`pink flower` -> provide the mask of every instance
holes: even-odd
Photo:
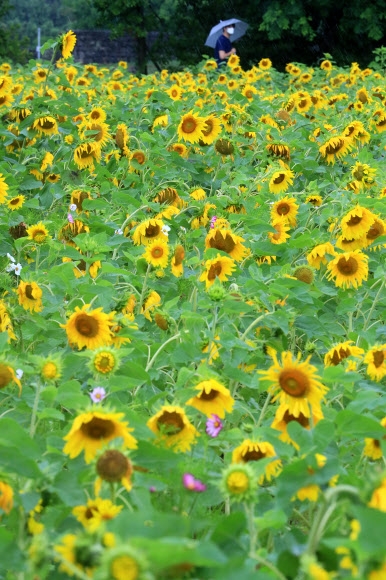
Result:
[[[68,213],[67,218],[69,223],[73,224],[74,222],[74,221],[73,217],[71,213]]]
[[[214,414],[212,414],[210,419],[209,417],[206,423],[206,433],[210,436],[214,438],[218,436],[220,432],[223,428],[223,423],[218,415]]]
[[[193,475],[189,473],[185,473],[182,478],[184,487],[189,490],[192,491],[198,492],[202,492],[206,490],[206,485],[202,482],[194,477]]]
[[[106,392],[104,388],[102,387],[95,387],[92,392],[89,393],[91,400],[95,403],[100,403],[106,396]]]
[[[217,221],[217,216],[213,216],[210,221],[210,228],[213,229],[216,221]]]

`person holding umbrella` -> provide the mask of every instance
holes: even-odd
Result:
[[[205,45],[214,48],[215,56],[218,66],[223,65],[231,55],[236,53],[236,49],[232,47],[230,36],[235,41],[242,37],[248,28],[248,24],[240,20],[233,18],[219,23],[212,28],[207,39],[206,40]]]
[[[219,66],[225,63],[232,54],[236,54],[236,49],[232,45],[230,40],[230,36],[234,35],[236,25],[232,24],[224,28],[221,35],[217,40],[215,47],[214,56],[218,65]]]

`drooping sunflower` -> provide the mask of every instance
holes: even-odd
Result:
[[[123,123],[121,123],[117,125],[117,126],[115,134],[115,142],[121,151],[123,151],[127,145],[129,138],[128,130],[127,126]]]
[[[97,497],[98,498],[88,500],[86,505],[80,505],[73,508],[72,513],[81,524],[90,532],[95,532],[100,527],[103,522],[110,520],[116,517],[124,507],[122,505],[118,506],[114,505],[109,499],[104,499]]]
[[[363,249],[367,245],[365,236],[358,238],[347,238],[345,235],[341,234],[337,239],[335,243],[336,247],[344,251],[345,252]]]
[[[340,135],[329,138],[324,144],[319,147],[319,151],[321,155],[325,158],[328,164],[334,164],[336,158],[339,159],[343,158],[352,148],[352,141],[344,135]]]
[[[75,47],[76,41],[76,36],[73,31],[72,32],[71,30],[62,36],[61,41],[61,49],[63,58],[66,59],[70,57]]]
[[[13,497],[14,495],[12,487],[4,481],[0,481],[0,509],[7,514],[10,512],[13,507]]]
[[[44,242],[48,240],[50,238],[49,233],[47,229],[42,222],[38,222],[40,223],[30,226],[27,230],[28,238],[34,242],[39,244]]]
[[[169,255],[169,249],[168,245],[164,240],[160,239],[156,239],[147,245],[144,253],[142,257],[147,261],[147,263],[157,268],[166,268],[168,263]]]
[[[271,225],[275,230],[275,232],[268,232],[267,236],[271,243],[277,245],[285,243],[290,236],[287,232],[289,231],[289,227],[283,219],[276,219]]]
[[[178,127],[177,131],[179,138],[187,142],[192,143],[198,143],[200,139],[204,136],[203,131],[206,129],[205,118],[200,117],[191,111],[183,116]]]
[[[226,252],[233,259],[238,262],[243,260],[248,251],[246,247],[241,243],[245,240],[243,238],[233,233],[230,229],[224,228],[215,228],[210,230],[205,239],[205,245],[206,249],[213,248]]]
[[[386,374],[386,343],[381,345],[372,347],[366,354],[364,359],[364,363],[368,365],[366,371],[372,380],[379,382]]]
[[[294,177],[294,173],[289,169],[284,169],[275,171],[272,175],[269,182],[269,191],[275,194],[287,191],[288,187],[293,184]]]
[[[124,413],[117,413],[101,411],[90,411],[81,414],[76,417],[69,432],[64,438],[66,442],[63,452],[68,455],[72,459],[76,457],[84,450],[86,463],[90,463],[94,458],[99,450],[105,445],[116,438],[122,438],[122,445],[126,448],[133,449],[137,449],[137,441],[130,433],[134,430],[129,427],[127,422],[123,421]]]
[[[19,389],[19,395],[20,395],[22,388],[20,380],[17,377],[14,369],[5,362],[0,362],[0,390],[8,386],[12,382],[16,383]]]
[[[297,222],[296,218],[299,206],[296,203],[296,199],[287,196],[282,199],[274,203],[271,209],[271,217],[273,221],[281,219],[290,226],[295,227]]]
[[[120,482],[125,487],[127,491],[131,491],[132,485],[131,476],[133,472],[133,467],[129,459],[120,451],[116,449],[107,449],[98,459],[96,466],[98,477],[95,483],[95,495],[99,495],[103,480],[109,483]]]
[[[175,143],[170,146],[170,150],[174,151],[175,152],[181,157],[186,159],[188,157],[189,151],[187,147],[182,143]]]
[[[199,436],[199,433],[187,417],[183,408],[171,405],[167,405],[162,407],[160,411],[150,418],[147,423],[148,428],[155,433],[159,442],[163,442],[166,446],[172,448],[175,452],[179,451],[184,452],[189,451],[196,438]]]
[[[184,202],[179,195],[176,189],[172,187],[167,187],[159,192],[156,196],[153,201],[160,204],[166,204],[170,206],[173,206],[177,208],[181,208]]]
[[[272,423],[271,428],[282,432],[279,439],[285,442],[293,445],[297,449],[299,448],[298,444],[292,440],[288,433],[287,429],[289,424],[294,421],[300,424],[304,429],[311,429],[311,424],[314,426],[324,417],[321,408],[313,408],[312,419],[312,422],[310,417],[306,417],[301,413],[296,417],[290,413],[287,407],[283,405],[279,405]]]
[[[234,401],[228,389],[215,379],[211,379],[202,381],[193,388],[200,392],[186,402],[186,404],[192,406],[207,415],[208,417],[214,414],[221,418],[224,418],[226,412],[230,413],[233,409]]]
[[[102,148],[109,140],[111,136],[109,132],[109,125],[100,121],[99,122],[93,121],[86,121],[79,126],[79,130],[80,138],[84,141],[90,141],[95,142]]]
[[[378,216],[377,216],[369,229],[366,234],[365,238],[365,246],[367,247],[373,244],[377,238],[386,234],[386,222]],[[379,245],[369,249],[372,250],[380,249]]]
[[[159,294],[155,291],[151,291],[148,295],[141,309],[141,314],[143,314],[151,323],[152,319],[152,312],[153,310],[161,305],[161,298]]]
[[[162,220],[158,219],[148,219],[138,225],[135,230],[132,236],[133,241],[135,245],[141,245],[139,244],[147,245],[151,243],[157,239],[161,241],[167,242],[167,237],[163,231],[164,224]]]
[[[373,491],[372,496],[368,505],[370,507],[381,511],[386,513],[386,478],[383,478],[379,486]]]
[[[356,288],[362,285],[362,281],[367,280],[368,274],[368,257],[359,250],[356,250],[337,255],[327,266],[328,273],[327,276],[329,280],[334,279],[336,286],[344,288],[344,289],[352,287]]]
[[[361,348],[353,345],[353,341],[351,340],[339,343],[333,347],[325,354],[324,359],[324,363],[326,367],[331,366],[335,366],[339,364],[343,360],[351,356],[358,358],[361,358],[365,351]]]
[[[59,133],[57,121],[51,116],[45,116],[37,119],[33,122],[32,127],[34,129],[41,135],[53,135]]]
[[[16,291],[17,292],[19,304],[26,310],[28,310],[31,312],[41,312],[43,309],[42,299],[43,291],[36,282],[26,282],[20,281],[19,285]]]
[[[79,169],[87,168],[94,169],[94,162],[99,162],[101,157],[101,152],[100,147],[97,142],[93,141],[83,143],[76,147],[74,151],[74,161]]]
[[[268,391],[274,396],[273,401],[279,400],[280,404],[287,407],[289,412],[297,418],[301,414],[305,417],[310,417],[311,410],[314,411],[320,408],[320,403],[329,389],[320,382],[316,367],[309,363],[310,356],[303,362],[300,361],[301,356],[300,352],[293,361],[292,353],[288,351],[283,351],[281,357],[281,365],[278,360],[275,352],[271,353],[274,363],[267,371],[259,371],[262,380],[271,382]]]
[[[363,237],[368,231],[372,225],[376,216],[372,212],[365,208],[358,205],[353,209],[351,210],[342,218],[341,223],[342,233],[345,238],[352,239],[357,239]]]
[[[79,213],[83,211],[83,201],[86,199],[91,199],[91,195],[90,192],[84,190],[78,189],[72,191],[71,196],[71,204],[77,205],[76,206],[76,212]]]
[[[12,340],[16,340],[16,336],[14,333],[12,322],[7,309],[5,302],[2,300],[0,300],[0,332],[7,332],[8,336],[8,343]]]
[[[253,441],[249,439],[246,439],[237,447],[232,451],[232,463],[247,463],[261,460],[267,458],[274,458],[278,456],[273,446],[268,442],[263,442]],[[280,474],[282,463],[280,459],[275,459],[265,467],[265,473],[259,479],[259,484],[263,483],[265,478],[268,481]]]
[[[327,243],[320,244],[314,247],[311,251],[307,256],[307,260],[310,266],[315,268],[319,270],[322,264],[327,264],[327,260],[326,255],[336,256],[335,250],[333,246],[330,242],[325,242]]]
[[[213,115],[204,118],[205,125],[202,131],[203,135],[199,141],[205,144],[208,145],[213,144],[221,132],[221,123],[219,119]]]
[[[207,260],[205,263],[205,271],[201,275],[199,279],[201,281],[205,281],[206,289],[212,286],[217,277],[221,281],[227,281],[227,276],[231,276],[236,266],[234,260],[231,258],[217,254],[216,258]]]
[[[171,261],[171,267],[172,273],[175,277],[179,277],[182,276],[184,270],[183,269],[183,262],[185,255],[185,251],[182,245],[177,245],[174,251],[174,255]]]
[[[19,209],[23,206],[25,200],[25,196],[20,194],[7,201],[7,205],[10,210],[13,211]]]
[[[379,439],[365,438],[365,442],[364,455],[374,460],[380,459],[383,455],[381,444]],[[386,439],[386,416],[380,422],[381,426],[385,428],[385,435],[381,438]]]
[[[111,324],[111,316],[103,312],[102,308],[98,308],[91,311],[89,309],[90,305],[86,304],[81,307],[83,308],[76,307],[74,313],[72,313],[66,324],[60,326],[66,330],[69,344],[77,346],[80,351],[84,347],[91,349],[95,349],[110,344],[112,339]]]

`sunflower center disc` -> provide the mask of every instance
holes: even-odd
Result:
[[[373,353],[373,363],[376,368],[379,368],[383,363],[385,358],[384,355],[383,351],[377,351]]]
[[[261,459],[266,457],[266,456],[262,451],[258,450],[251,450],[246,452],[243,456],[244,463],[245,462],[254,461],[257,461]]]
[[[77,317],[75,324],[76,329],[82,336],[86,336],[90,338],[97,336],[99,330],[99,326],[97,321],[93,317],[86,314],[82,314]]]
[[[184,428],[183,418],[177,413],[173,411],[173,412],[164,411],[161,417],[158,419],[157,424],[159,428],[163,428],[164,432],[168,435],[174,435],[181,432]]]
[[[97,440],[109,438],[114,432],[114,425],[112,421],[96,417],[93,417],[91,421],[87,423],[82,424],[81,429],[82,433],[88,438]]]
[[[301,413],[300,413],[298,418],[293,415],[287,410],[284,415],[283,417],[283,421],[287,424],[294,421],[298,422],[301,426],[305,427],[309,427],[309,419],[306,417]]]
[[[236,245],[231,236],[227,233],[224,239],[220,230],[217,230],[215,234],[214,238],[210,239],[209,243],[210,247],[218,249],[223,251],[229,254],[234,249]]]
[[[215,399],[219,394],[215,389],[211,389],[208,394],[204,389],[198,396],[199,399],[207,401],[211,401]]]
[[[306,391],[308,386],[308,382],[307,377],[298,371],[291,370],[290,372],[284,371],[280,374],[279,381],[281,388],[288,394],[294,397],[299,397],[303,396]]]
[[[35,300],[35,298],[32,293],[32,286],[28,284],[25,288],[25,294],[27,298],[31,300]]]
[[[213,280],[220,275],[222,271],[222,267],[220,262],[217,262],[211,266],[208,273],[208,280],[212,281]]]
[[[341,274],[349,276],[350,275],[354,275],[358,270],[358,262],[352,257],[351,257],[347,260],[344,258],[339,259],[337,266],[338,269]]]

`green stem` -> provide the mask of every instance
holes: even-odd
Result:
[[[32,412],[30,425],[29,434],[31,438],[33,438],[35,434],[37,422],[36,421],[37,414],[40,397],[41,391],[41,384],[39,380],[36,385],[36,389],[34,402]]]
[[[268,394],[265,401],[258,420],[256,427],[257,428],[260,426],[262,421],[264,417],[269,404],[271,399],[271,394]]]
[[[35,271],[38,272],[39,267],[40,255],[40,247],[41,246],[37,245],[36,250]]]
[[[244,504],[245,511],[247,519],[248,524],[249,536],[250,545],[249,550],[249,556],[254,559],[257,546],[257,538],[258,538],[256,526],[254,520],[254,505],[253,503],[249,505],[248,504]]]
[[[247,328],[241,337],[241,340],[244,340],[250,331],[251,330],[262,320],[272,312],[268,312],[255,319]]]
[[[367,329],[368,324],[370,320],[375,307],[379,298],[379,296],[383,289],[385,285],[386,281],[386,279],[384,279],[374,299],[368,315],[364,323],[363,327],[363,331]]]
[[[275,574],[275,576],[281,580],[287,580],[287,579],[274,564],[267,560],[258,554],[256,552],[253,556],[253,558],[259,562],[259,563],[268,568]]]
[[[178,339],[180,337],[180,333],[177,333],[177,334],[171,337],[162,344],[158,349],[151,359],[147,364],[146,369],[145,367],[146,372],[152,367],[154,362],[158,356],[159,354],[166,346],[168,344],[174,340]]]
[[[139,303],[139,311],[141,311],[144,299],[145,294],[147,287],[147,281],[149,273],[151,268],[151,264],[148,264],[147,270],[145,276],[142,287]]]

